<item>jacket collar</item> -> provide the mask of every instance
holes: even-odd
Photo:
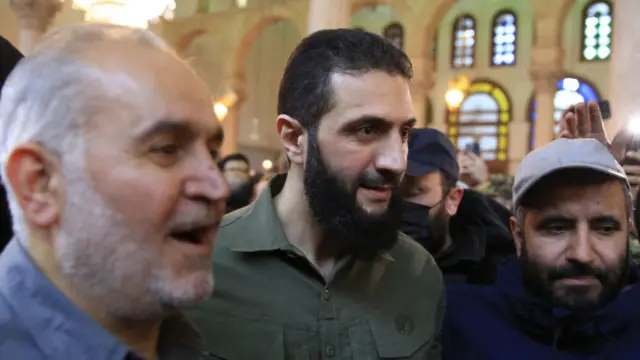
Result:
[[[282,223],[275,208],[274,197],[278,195],[284,186],[286,179],[286,174],[281,174],[273,177],[269,182],[268,186],[263,190],[254,203],[243,209],[238,211],[243,213],[240,215],[233,214],[226,216],[221,226],[225,227],[241,220],[245,225],[243,229],[244,236],[241,236],[234,240],[231,250],[237,252],[264,252],[277,250],[292,249],[293,247],[287,239],[284,230]]]
[[[631,264],[628,286],[619,295],[616,299],[601,309],[591,312],[576,312],[565,309],[556,308],[531,295],[525,288],[522,282],[522,268],[519,259],[514,257],[503,262],[499,268],[498,278],[496,284],[506,301],[509,312],[519,324],[526,324],[531,331],[552,333],[561,327],[587,336],[600,337],[611,335],[626,327],[631,319],[635,318],[640,310],[640,295],[639,270],[637,265]]]
[[[127,355],[131,356],[129,348],[118,340],[77,307],[47,279],[43,273],[39,270],[26,250],[18,240],[14,239],[8,245],[0,257],[0,294],[10,305],[15,316],[19,317],[21,325],[31,334],[39,349],[51,359],[59,359],[68,358],[69,346],[73,346],[73,354],[82,354],[84,358],[99,360],[124,359]],[[159,343],[160,359],[199,359],[205,353],[198,332],[178,313],[167,318],[161,328]]]
[[[438,257],[438,264],[442,267],[453,266],[463,261],[480,262],[486,255],[489,247],[500,247],[506,253],[514,253],[515,250],[508,224],[504,224],[492,206],[502,206],[491,203],[492,199],[475,191],[466,189],[464,193],[457,213],[451,218],[449,226],[452,243],[451,250]]]

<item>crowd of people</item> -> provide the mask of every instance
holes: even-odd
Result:
[[[349,359],[508,360],[638,359],[640,347],[640,270],[632,257],[638,167],[628,160],[639,157],[627,148],[631,135],[624,130],[610,141],[596,103],[573,105],[562,116],[560,138],[526,155],[512,177],[490,177],[481,156],[467,149],[460,150],[438,129],[417,129],[410,89],[413,68],[405,52],[378,36],[361,30],[341,29],[318,31],[303,39],[289,58],[279,88],[275,126],[283,147],[282,165],[273,176],[253,175],[248,158],[241,154],[218,156],[225,135],[214,113],[206,84],[161,38],[146,30],[103,24],[84,24],[52,30],[25,59],[7,42],[0,42],[0,160],[8,210],[1,210],[2,239],[8,243],[0,255],[0,359],[188,360],[193,359],[260,360]]]

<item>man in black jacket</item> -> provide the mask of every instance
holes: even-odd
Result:
[[[516,252],[509,229],[509,218],[511,214],[508,209],[489,197],[469,189],[464,190],[457,186],[459,171],[455,148],[449,139],[440,131],[433,129],[415,129],[410,140],[406,175],[402,186],[404,202],[402,231],[418,242],[431,252],[443,273],[445,283],[457,283],[462,282],[488,284],[493,282],[496,274],[496,266],[504,258]]]
[[[10,42],[1,36],[0,37],[0,94],[5,81],[9,74],[23,56]],[[2,183],[0,183],[0,253],[2,251],[13,235],[11,218],[6,197],[6,192]]]

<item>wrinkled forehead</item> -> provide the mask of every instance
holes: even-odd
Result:
[[[163,130],[178,129],[177,123],[184,122],[192,130],[206,132],[212,134],[221,132],[220,124],[214,114],[211,96],[206,85],[186,64],[172,54],[156,49],[144,47],[129,43],[113,42],[105,42],[86,54],[86,61],[91,62],[104,73],[103,84],[105,98],[100,115],[109,118],[109,125],[121,125],[123,131],[141,132],[162,123],[171,123],[173,126],[164,126]],[[99,121],[97,126],[105,125],[105,121]]]
[[[627,206],[622,184],[616,180],[610,180],[599,184],[583,185],[565,185],[557,183],[550,187],[544,189],[540,189],[534,194],[535,198],[531,199],[531,211],[540,215],[556,214],[574,218],[591,218],[606,215],[614,216],[622,219],[627,216]]]

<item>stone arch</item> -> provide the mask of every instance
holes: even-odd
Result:
[[[207,30],[199,28],[191,31],[179,37],[174,46],[177,54],[182,56],[187,50],[194,40],[208,32]]]
[[[394,9],[394,10],[403,21],[405,22],[409,20],[409,16],[412,12],[406,0],[351,0],[351,15],[355,14],[355,13],[364,8],[373,6],[378,5],[387,5]]]
[[[248,56],[252,47],[260,35],[271,25],[280,21],[290,21],[294,23],[299,30],[303,29],[303,26],[294,14],[287,11],[282,7],[276,7],[270,6],[268,10],[262,13],[260,17],[256,17],[254,21],[252,21],[238,43],[233,62],[233,75],[238,78],[242,79],[244,75],[244,67]]]

